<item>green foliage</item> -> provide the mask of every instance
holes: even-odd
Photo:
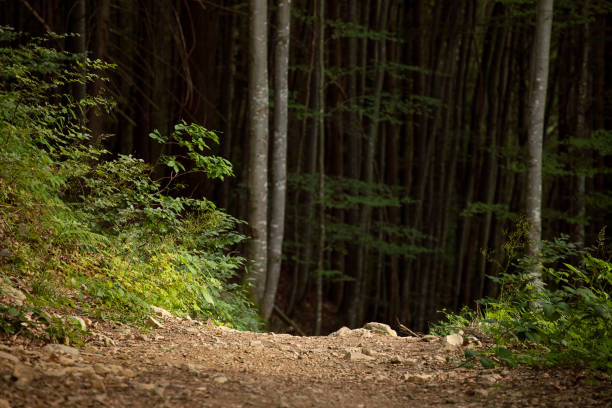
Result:
[[[484,299],[479,302],[485,311],[481,314],[472,314],[464,312],[460,315],[446,313],[446,321],[434,326],[434,332],[442,334],[452,328],[472,326],[496,339],[496,347],[492,353],[492,358],[501,363],[513,366],[520,363],[535,365],[579,365],[612,372],[612,300],[610,296],[612,288],[612,264],[605,253],[603,231],[598,247],[584,250],[578,244],[570,243],[565,235],[545,244],[541,257],[536,260],[518,258],[516,249],[522,242],[520,232],[513,236],[507,247],[516,270],[512,272],[508,269],[498,277],[490,277],[501,286],[500,297],[493,299]],[[546,285],[543,289],[534,290],[528,272],[534,261],[541,264]],[[567,260],[581,258],[580,263],[572,264]]]
[[[172,170],[169,178],[152,180],[153,166],[126,154],[111,158],[108,152],[89,144],[90,137],[81,122],[83,110],[88,107],[108,108],[112,105],[98,99],[75,101],[68,91],[71,85],[90,82],[96,78],[95,74],[82,75],[81,58],[43,46],[48,39],[27,39],[3,26],[0,30],[0,204],[0,240],[11,250],[10,258],[0,258],[0,263],[6,273],[30,281],[32,297],[29,302],[38,306],[1,306],[0,325],[4,332],[15,333],[44,307],[77,307],[98,317],[141,322],[150,314],[150,304],[162,306],[180,315],[186,314],[243,329],[259,327],[261,323],[245,289],[231,282],[245,261],[229,253],[232,247],[245,238],[234,231],[239,221],[217,209],[208,200],[183,197],[174,179],[186,173],[198,172],[213,179],[232,174],[231,165],[224,159],[206,154],[210,143],[218,143],[217,134],[198,125],[179,122],[168,137],[154,130],[150,137],[185,153],[177,156],[162,156],[161,161]],[[50,317],[43,322],[49,336],[58,341],[72,334],[69,323]],[[87,61],[88,72],[105,66],[100,61]],[[64,295],[66,289],[74,295]]]
[[[23,335],[31,337],[42,338],[48,341],[69,344],[81,345],[86,334],[80,327],[79,323],[69,320],[67,321],[46,312],[40,307],[35,305],[9,304],[0,303],[0,333],[12,335]],[[0,281],[0,298],[8,294],[5,283]]]

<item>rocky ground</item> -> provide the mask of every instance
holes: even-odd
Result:
[[[149,331],[143,332],[129,326],[83,321],[93,335],[85,347],[79,349],[61,345],[43,345],[18,337],[0,338],[0,407],[338,407],[570,407],[612,407],[612,381],[609,375],[574,369],[539,370],[530,368],[459,369],[468,341],[461,337],[396,337],[380,331],[376,325],[366,329],[344,329],[325,337],[299,337],[283,334],[243,332],[170,316],[158,309],[159,315]]]

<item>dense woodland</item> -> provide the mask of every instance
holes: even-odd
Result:
[[[235,176],[220,181],[187,174],[181,181],[184,195],[211,200],[240,220],[249,220],[249,169],[272,170],[275,121],[282,112],[274,95],[283,73],[275,53],[283,32],[289,36],[286,212],[282,229],[268,232],[283,242],[280,275],[270,326],[288,324],[278,316],[284,314],[306,333],[328,332],[346,324],[354,328],[368,321],[398,322],[423,332],[441,309],[457,310],[484,297],[497,295],[498,286],[486,277],[507,271],[505,245],[524,220],[527,186],[527,125],[530,68],[536,17],[535,0],[360,0],[268,2],[263,1],[263,42],[252,41],[253,12],[248,3],[226,0],[3,0],[0,23],[28,33],[77,33],[81,35],[56,39],[55,47],[115,64],[102,74],[110,79],[72,88],[72,95],[106,96],[117,103],[109,113],[91,108],[84,119],[95,140],[114,154],[130,154],[155,164],[161,154],[181,154],[162,147],[148,136],[154,128],[167,135],[180,120],[197,123],[220,134],[220,142],[213,153],[231,161]],[[542,232],[544,240],[565,239],[591,245],[605,225],[611,225],[612,95],[612,2],[608,0],[556,0],[554,10],[544,125]],[[249,90],[254,51],[267,55],[269,115],[261,116],[270,135],[270,159],[253,156]],[[288,13],[290,4],[290,31],[282,31],[282,10]],[[248,257],[248,244],[234,248]],[[173,177],[167,170],[158,169],[159,177]],[[270,215],[277,202],[270,200]],[[245,234],[254,232],[243,224]]]

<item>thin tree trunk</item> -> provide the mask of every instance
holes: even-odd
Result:
[[[75,30],[78,35],[75,40],[75,52],[81,55],[80,59],[82,64],[81,73],[83,76],[83,82],[76,83],[74,87],[74,96],[76,101],[82,101],[85,99],[87,91],[85,82],[85,77],[87,73],[85,64],[87,57],[87,38],[86,15],[86,0],[76,0],[75,26]],[[87,119],[85,106],[80,106],[80,119],[82,132],[85,128]]]
[[[589,39],[589,23],[585,22],[583,29],[583,38],[582,45],[583,49],[578,90],[576,111],[576,136],[579,138],[585,138],[589,137],[589,132],[586,121],[586,116],[588,105],[589,65],[590,44]],[[586,178],[584,172],[579,168],[585,165],[580,161],[577,166],[576,185],[576,214],[578,222],[576,226],[576,240],[584,244],[585,240],[586,210],[586,202],[585,198],[586,192]],[[588,7],[589,1],[585,0],[584,8]],[[577,157],[584,159],[582,154]]]
[[[325,161],[325,128],[324,124],[325,102],[325,66],[324,62],[325,26],[325,0],[319,0],[317,22],[317,51],[316,55],[317,63],[315,72],[316,82],[315,110],[317,113],[316,127],[318,131],[319,138],[318,149],[318,176],[319,226],[318,259],[316,275],[316,286],[315,335],[320,335],[322,323],[323,295],[323,289],[322,272],[324,268],[325,242]]]
[[[232,151],[234,131],[236,127],[234,123],[235,118],[234,113],[236,109],[235,104],[236,61],[238,48],[239,30],[237,24],[237,18],[235,14],[230,16],[228,61],[227,86],[227,91],[225,113],[227,120],[225,128],[225,133],[223,139],[223,157],[230,159]],[[221,207],[229,210],[230,200],[230,187],[233,183],[229,178],[224,180],[221,186]]]
[[[529,226],[527,253],[534,261],[540,252],[542,229],[541,219],[542,197],[542,153],[547,89],[549,66],[550,41],[553,16],[553,0],[538,0],[535,33],[535,40],[532,53],[528,103],[528,113],[527,130],[528,134],[526,206],[527,219]],[[542,286],[541,267],[535,262],[530,272],[533,285],[536,289]]]
[[[270,317],[273,309],[280,274],[285,215],[286,195],[287,134],[288,122],[288,71],[290,28],[290,10],[291,0],[279,0],[277,15],[277,36],[275,50],[274,120],[274,129],[272,151],[270,202],[271,202],[268,244],[268,266],[265,296],[263,306],[263,313],[266,320]]]
[[[110,0],[99,0],[96,21],[96,31],[94,51],[94,57],[98,59],[106,59],[107,51],[109,40],[110,6]],[[95,108],[89,111],[89,127],[91,131],[93,143],[97,145],[101,142],[103,129],[103,117],[102,112]],[[91,89],[91,94],[95,97],[100,96],[103,86],[103,82],[101,78],[96,78]]]
[[[254,284],[253,291],[255,302],[261,307],[266,287],[267,251],[267,218],[268,196],[268,99],[267,38],[267,0],[250,0],[250,13],[249,60],[249,119],[250,137],[248,191],[248,221],[250,229],[249,256],[253,263],[251,267],[251,277]]]

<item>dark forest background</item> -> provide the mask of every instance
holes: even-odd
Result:
[[[292,0],[289,86],[288,185],[283,264],[276,305],[307,332],[314,330],[315,272],[323,276],[323,332],[376,320],[424,330],[441,309],[457,310],[483,297],[496,295],[498,287],[486,276],[500,274],[505,257],[503,246],[524,213],[527,85],[535,19],[534,1],[525,0],[359,0],[327,1],[324,58],[325,139],[323,168],[317,163],[317,138],[312,128],[318,118],[314,97],[316,1]],[[87,125],[111,152],[129,154],[155,163],[162,151],[148,135],[153,128],[167,135],[181,118],[220,132],[221,143],[215,152],[233,162],[235,177],[219,182],[196,176],[182,180],[189,195],[210,199],[239,219],[247,219],[248,121],[248,35],[249,11],[247,3],[222,0],[19,0],[0,0],[0,23],[28,33],[81,33],[80,37],[58,38],[56,47],[114,63],[108,82],[96,81],[86,90],[89,94],[111,97],[117,104],[111,114],[89,111]],[[611,1],[557,0],[555,6],[544,142],[543,238],[550,240],[566,234],[569,240],[592,244],[600,230],[611,222],[612,88]],[[326,177],[324,268],[315,267],[320,224],[315,216],[317,176],[323,169]],[[270,1],[270,33],[274,33],[274,3]],[[283,324],[277,317],[269,323],[272,328]]]

